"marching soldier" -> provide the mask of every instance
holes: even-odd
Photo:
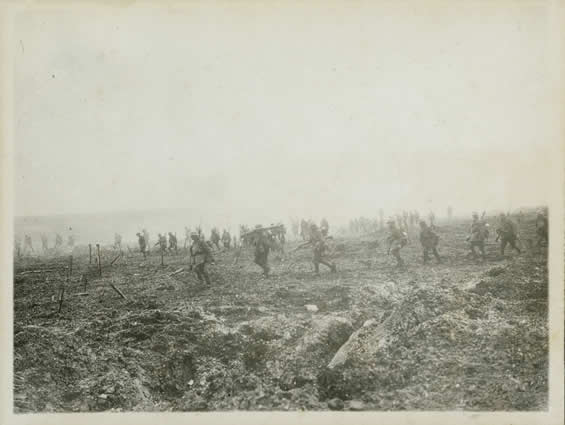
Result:
[[[171,232],[168,233],[169,237],[169,252],[173,252],[173,249],[176,254],[178,251],[178,245],[176,235]]]
[[[185,249],[189,246],[191,241],[190,236],[191,232],[189,228],[185,226],[184,230],[185,232],[184,249]]]
[[[211,252],[207,244],[201,240],[197,232],[192,232],[191,234],[192,244],[190,248],[190,270],[195,272],[200,283],[204,282],[208,285],[210,285],[210,279],[206,269],[206,264],[212,261]]]
[[[150,246],[150,243],[149,232],[144,228],[142,231],[146,245],[146,249],[147,253],[149,252],[151,244]]]
[[[309,233],[310,237],[309,241],[305,244],[300,245],[297,249],[307,245],[311,245],[313,253],[313,262],[316,274],[319,274],[319,265],[322,264],[326,266],[334,273],[337,272],[336,265],[327,259],[326,255],[328,247],[325,241],[326,238],[316,224],[312,223],[310,229]]]
[[[395,221],[391,219],[388,221],[389,229],[390,233],[387,239],[388,247],[388,254],[392,253],[395,258],[397,262],[397,266],[400,267],[405,264],[400,256],[400,251],[407,243],[407,239],[406,234],[401,231],[396,225]]]
[[[215,228],[214,227],[211,231],[210,241],[215,245],[218,250],[220,249],[219,242],[220,242],[220,238],[219,231]]]
[[[254,262],[262,268],[264,276],[267,278],[270,272],[270,268],[268,262],[268,256],[270,251],[272,247],[272,243],[269,239],[265,232],[262,229],[262,225],[256,226],[256,231],[253,237],[252,243],[254,247]]]
[[[230,249],[231,245],[231,236],[229,232],[225,229],[224,228],[222,235],[222,242],[225,250],[226,249]]]
[[[487,225],[483,221],[479,219],[478,213],[474,212],[472,215],[473,220],[471,225],[470,234],[467,239],[470,243],[471,252],[474,258],[476,258],[477,254],[474,247],[478,247],[480,251],[483,260],[486,259],[485,246],[485,241],[488,237],[489,234]]]
[[[156,247],[158,244],[160,249],[164,254],[167,250],[167,241],[166,234],[161,235],[159,232],[158,237],[158,241],[155,245]]]
[[[144,235],[141,233],[137,233],[139,247],[140,249],[140,251],[143,255],[145,260],[146,256],[146,243]]]
[[[508,243],[513,248],[519,253],[522,251],[516,246],[517,235],[516,226],[503,212],[500,216],[500,222],[499,226],[496,231],[497,235],[496,241],[500,240],[501,244],[500,247],[501,255],[504,255],[505,248]]]
[[[537,243],[538,247],[541,247],[544,241],[547,246],[548,242],[548,220],[546,216],[542,212],[538,212],[536,218],[536,232],[538,236],[538,241]]]
[[[429,259],[429,251],[431,251],[435,257],[438,263],[440,263],[441,259],[437,250],[437,246],[439,241],[438,235],[429,227],[425,221],[420,221],[420,241],[423,248],[423,260],[425,265]]]

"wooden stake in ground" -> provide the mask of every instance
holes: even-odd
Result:
[[[164,266],[164,253],[162,249],[161,250],[161,266]]]
[[[174,273],[169,274],[169,277],[172,277],[182,272],[183,270],[184,272],[184,268],[180,268],[173,272]]]
[[[65,286],[62,286],[60,293],[59,302],[58,313],[60,313],[62,308],[64,298]]]
[[[73,257],[71,254],[69,261],[70,259],[69,272],[69,278],[72,274],[73,261]]]
[[[110,285],[123,299],[127,300],[126,296],[112,283],[110,283]]]
[[[60,292],[59,301],[58,313],[60,313],[61,312],[64,299],[65,287],[65,282],[63,282],[61,288]],[[67,274],[66,281],[68,283],[70,278],[70,274],[72,266],[72,255],[70,258],[71,263],[69,269],[69,273]]]
[[[96,244],[97,252],[98,265],[99,273],[100,278],[102,275],[101,261],[100,254],[100,245],[98,244]]]
[[[92,246],[93,245],[89,244],[89,264],[92,264]]]
[[[122,255],[121,251],[111,262],[111,265],[113,265]]]

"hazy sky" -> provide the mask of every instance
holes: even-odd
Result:
[[[363,3],[271,6],[236,1],[230,6],[220,4],[179,9],[115,8],[96,12],[85,10],[25,12],[17,17],[15,28],[15,87],[16,215],[30,215],[152,208],[191,208],[195,217],[229,215],[236,221],[281,219],[293,215],[341,219],[362,215],[375,215],[378,209],[414,208],[443,210],[451,203],[456,211],[536,205],[547,202],[551,143],[555,143],[550,130],[551,83],[548,77],[547,12],[543,1],[489,7],[489,2],[438,7],[386,4],[368,6]]]

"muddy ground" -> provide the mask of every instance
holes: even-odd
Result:
[[[271,254],[273,277],[262,279],[249,251],[244,251],[238,263],[234,264],[235,250],[215,252],[216,264],[210,267],[212,286],[201,285],[189,270],[171,274],[188,265],[185,253],[165,256],[165,266],[156,252],[145,261],[139,253],[127,252],[110,267],[117,253],[109,247],[102,250],[102,279],[84,247],[74,249],[72,275],[67,283],[68,256],[28,257],[14,261],[14,392],[16,412],[79,411],[318,410],[393,410],[414,409],[437,410],[539,410],[547,406],[548,329],[547,318],[548,277],[546,248],[529,247],[528,239],[535,240],[534,216],[528,216],[520,225],[523,253],[519,255],[508,250],[503,258],[491,235],[486,262],[469,258],[465,239],[469,221],[440,224],[440,253],[445,256],[443,264],[422,265],[421,251],[415,233],[402,253],[408,267],[396,270],[393,259],[369,237],[335,238],[332,255],[339,268],[335,275],[322,267],[320,276],[314,276],[308,248],[292,254]],[[59,298],[62,285],[66,286],[60,313]],[[111,287],[111,283],[123,292],[125,300]],[[288,243],[287,251],[297,243]]]

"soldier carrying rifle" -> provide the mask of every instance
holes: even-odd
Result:
[[[537,246],[541,247],[545,241],[546,246],[548,242],[548,220],[541,210],[540,212],[537,213],[536,220],[536,232],[538,237]]]
[[[240,237],[241,243],[251,244],[254,248],[254,262],[263,269],[263,273],[265,277],[269,277],[270,269],[268,262],[268,257],[270,252],[275,246],[274,239],[268,231],[277,231],[281,226],[272,226],[264,229],[261,225],[257,225],[254,230],[244,233]]]
[[[392,253],[395,258],[397,262],[397,267],[400,267],[404,265],[404,262],[400,256],[400,250],[408,243],[408,239],[406,233],[400,230],[396,225],[395,221],[392,219],[388,221],[389,229],[389,235],[387,238],[388,247],[387,254]]]
[[[483,261],[486,257],[485,248],[485,242],[489,235],[488,226],[483,220],[485,214],[484,211],[482,217],[483,218],[479,219],[478,213],[474,212],[472,215],[473,220],[471,225],[470,234],[466,240],[470,242],[470,246],[471,252],[474,258],[476,258],[477,254],[475,250],[475,246],[479,248]]]
[[[502,212],[499,217],[500,219],[500,224],[496,231],[497,232],[496,243],[500,240],[501,244],[500,247],[501,255],[504,255],[505,248],[508,243],[513,248],[519,253],[521,253],[520,249],[516,246],[517,236],[516,225]]]
[[[210,279],[206,269],[206,264],[213,262],[213,261],[210,249],[204,241],[203,242],[197,232],[192,232],[191,234],[192,244],[190,248],[190,270],[195,272],[200,283],[206,282],[206,284],[210,285]]]
[[[313,262],[316,274],[319,274],[319,264],[322,264],[328,267],[334,274],[337,270],[336,265],[327,259],[326,255],[328,247],[325,240],[331,237],[324,236],[316,224],[312,223],[309,232],[309,240],[295,248],[292,252],[307,246],[311,245],[313,253]]]

